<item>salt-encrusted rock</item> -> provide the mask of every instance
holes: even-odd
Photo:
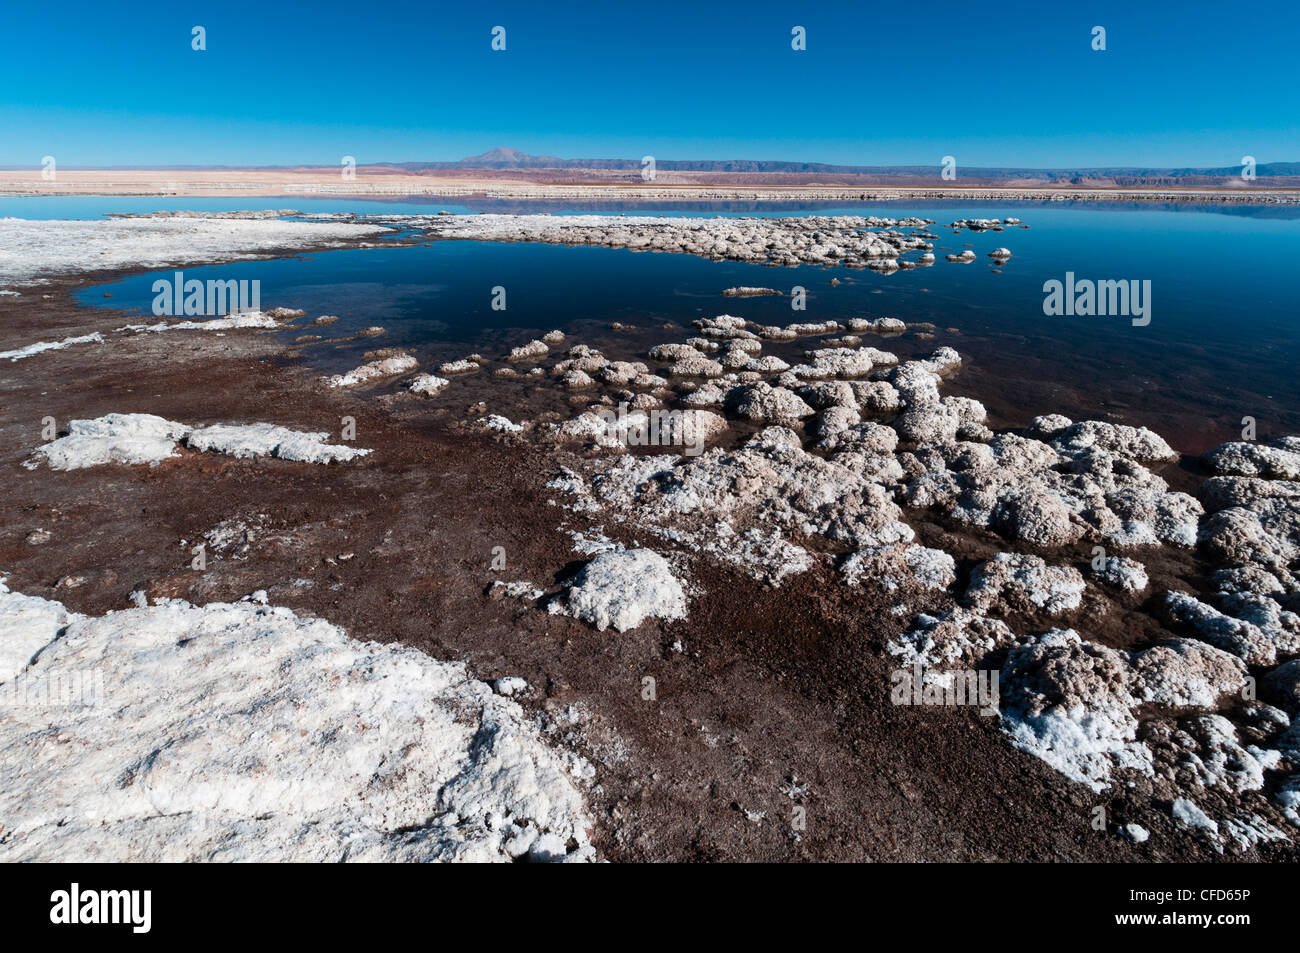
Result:
[[[784,328],[787,332],[792,333],[796,336],[816,335],[834,333],[845,329],[838,322],[831,320],[820,322],[794,323]]]
[[[872,349],[837,347],[839,348],[824,348],[807,352],[812,367],[819,373],[814,376],[846,378],[859,377],[869,374],[874,367]]]
[[[1300,620],[1292,613],[1283,613],[1277,603],[1261,598],[1256,607],[1259,611],[1253,619],[1240,618],[1221,611],[1186,593],[1172,591],[1166,595],[1166,610],[1173,622],[1191,626],[1200,638],[1239,657],[1250,666],[1276,664],[1279,652],[1290,654],[1300,651]]]
[[[589,374],[594,374],[609,363],[608,359],[599,351],[583,344],[578,344],[570,348],[566,353],[566,358],[556,363],[551,371],[557,376],[571,370],[581,370]]]
[[[926,669],[973,669],[989,654],[1014,642],[1015,636],[1004,622],[990,618],[975,610],[955,605],[940,616],[918,615],[912,628],[889,643],[888,650],[902,666],[920,665]]]
[[[324,443],[330,435],[325,432],[301,432],[266,423],[244,424],[246,425],[218,424],[193,430],[184,438],[187,446],[194,450],[224,453],[239,458],[272,457],[290,461],[324,464],[349,461],[368,454],[372,450]]]
[[[1241,442],[1226,443],[1203,456],[1206,464],[1214,473],[1279,480],[1300,480],[1300,453],[1293,449],[1284,449],[1287,445],[1280,441],[1270,445]]]
[[[850,384],[857,402],[865,413],[883,415],[896,413],[902,409],[903,405],[902,399],[898,391],[891,383],[884,381],[851,381]]]
[[[783,341],[795,340],[798,336],[798,332],[786,328],[770,326],[758,326],[758,336],[764,340]]]
[[[1090,561],[1090,574],[1097,578],[1127,591],[1141,591],[1147,588],[1149,581],[1145,568],[1140,562],[1122,557],[1105,557],[1100,569]]]
[[[1128,689],[1128,663],[1122,652],[1083,641],[1075,631],[1055,629],[1009,652],[1002,670],[1000,710],[1003,728],[1015,745],[1040,758],[1066,776],[1101,792],[1107,785],[1114,768],[1131,768],[1150,774],[1151,750],[1135,740],[1138,724],[1132,710],[1139,704]]]
[[[595,382],[590,375],[581,370],[574,369],[566,372],[560,376],[559,381],[562,386],[569,390],[577,390],[589,388],[595,385]]]
[[[777,296],[782,295],[782,292],[774,289],[762,287],[739,286],[726,289],[721,292],[723,296],[736,297]]]
[[[1001,261],[1005,261],[1012,257],[1010,250],[1004,247],[994,248],[989,254],[989,257]]]
[[[659,417],[660,425],[655,445],[687,448],[686,453],[699,453],[707,442],[727,431],[728,425],[726,418],[707,410],[699,409],[689,409],[663,414]]]
[[[1063,452],[1076,452],[1095,447],[1131,460],[1163,462],[1177,460],[1178,456],[1163,439],[1146,428],[1120,425],[1099,421],[1086,421],[1070,425],[1053,436],[1051,444]]]
[[[838,406],[856,410],[858,406],[854,388],[848,381],[826,381],[803,385],[795,391],[811,407],[820,410]]]
[[[671,376],[678,377],[717,377],[723,374],[724,368],[719,362],[700,356],[678,360],[667,369],[666,373]]]
[[[535,241],[689,253],[712,259],[787,266],[803,263],[865,267],[879,261],[892,261],[905,253],[931,247],[925,239],[898,229],[924,227],[921,219],[890,220],[857,216],[732,219],[629,216],[482,215],[467,216],[403,216],[394,218],[394,224],[414,224],[439,237],[478,240]]]
[[[410,383],[408,389],[413,393],[429,397],[434,397],[451,382],[445,378],[430,374],[417,375]]]
[[[515,361],[534,360],[546,356],[549,352],[549,347],[545,342],[539,339],[534,339],[526,344],[512,348],[506,360]]]
[[[463,359],[441,364],[438,369],[439,374],[444,375],[453,375],[473,372],[479,370],[481,365],[478,363],[468,359]]]
[[[1085,534],[1086,527],[1073,519],[1070,507],[1060,498],[1050,493],[1034,489],[1009,491],[995,506],[990,524],[1011,538],[1049,547],[1065,545],[1077,540]]]
[[[899,319],[890,317],[883,317],[874,319],[850,319],[848,323],[849,330],[856,332],[870,332],[879,334],[896,333],[901,333],[906,330],[906,323]]]
[[[736,450],[713,449],[676,467],[677,457],[637,458],[617,461],[591,482],[596,503],[619,508],[643,525],[670,527],[686,524],[698,527],[703,520],[715,525],[721,521],[760,522],[766,529],[789,527],[806,534],[820,534],[865,548],[912,540],[913,535],[887,491],[870,476],[806,452],[795,432],[781,427],[767,427]]]
[[[281,306],[277,306],[267,310],[265,314],[273,318],[281,321],[294,319],[305,316],[307,312],[302,309],[293,309]]]
[[[746,329],[746,322],[743,318],[727,315],[721,315],[711,318],[698,319],[692,322],[702,336],[707,339],[724,340],[755,337],[754,333]]]
[[[120,414],[114,413],[92,420],[74,420],[70,422],[68,435],[36,449],[34,459],[45,463],[53,469],[72,470],[114,463],[155,465],[168,458],[177,456],[176,441],[190,430],[187,425],[148,414]]]
[[[1149,831],[1141,825],[1134,822],[1130,822],[1121,826],[1120,830],[1124,837],[1134,844],[1140,844],[1144,843],[1149,839],[1150,835]]]
[[[354,387],[377,380],[410,372],[418,368],[418,362],[412,355],[400,354],[367,363],[345,374],[333,376],[327,379],[328,386],[335,388]]]
[[[565,340],[565,335],[557,329],[549,332],[541,337],[542,342],[550,346],[555,346],[560,344]]]
[[[691,360],[701,357],[700,352],[694,347],[689,344],[673,343],[655,345],[648,352],[648,356],[653,360],[665,363],[671,363],[682,360]]]
[[[928,444],[953,441],[963,423],[956,408],[940,403],[933,404],[917,403],[909,406],[891,424],[904,442],[915,444]]]
[[[808,428],[811,435],[822,438],[830,437],[844,432],[857,425],[860,421],[860,414],[855,408],[844,406],[831,406],[815,414]]]
[[[504,416],[493,414],[478,420],[477,423],[488,430],[504,433],[516,433],[521,432],[524,428],[522,424],[516,424]]]
[[[527,690],[528,684],[525,679],[518,677],[503,677],[495,680],[492,684],[493,689],[498,695],[509,697],[519,694]]]
[[[844,452],[853,452],[877,456],[891,456],[898,446],[898,436],[891,428],[872,422],[855,422],[850,426],[827,437],[817,444],[818,449],[834,451],[837,458]]]
[[[889,591],[910,587],[932,590],[944,590],[955,581],[955,564],[953,558],[945,552],[915,544],[880,547],[861,551],[850,556],[840,567],[848,585],[855,586],[874,583]]]
[[[1241,745],[1235,724],[1217,713],[1190,716],[1175,723],[1163,720],[1154,723],[1145,731],[1145,738],[1155,754],[1156,779],[1172,783],[1175,790],[1198,794],[1197,788],[1217,789],[1234,794],[1260,790],[1264,785],[1265,771],[1278,765],[1279,751],[1264,751],[1253,745]]]
[[[760,381],[734,388],[727,393],[724,405],[729,414],[754,422],[791,425],[814,413],[813,409],[792,391]]]
[[[999,553],[994,558],[979,565],[972,571],[970,583],[964,597],[967,602],[983,611],[993,608],[1018,612],[1040,611],[1055,614],[1079,608],[1085,588],[1083,577],[1076,569],[1066,566],[1051,567],[1040,557],[1021,554]]]
[[[626,387],[649,374],[649,369],[643,362],[610,361],[596,371],[594,376],[602,382],[619,387]],[[659,379],[662,384],[667,382]]]
[[[1175,821],[1180,826],[1190,830],[1202,830],[1217,840],[1219,833],[1219,827],[1202,809],[1186,798],[1175,798],[1171,803],[1171,815]]]
[[[751,354],[745,350],[735,347],[727,347],[719,353],[717,360],[727,370],[737,370],[745,368],[752,360]]]
[[[503,597],[533,601],[540,599],[545,594],[544,590],[525,580],[518,580],[509,582],[497,580],[493,582],[488,593],[494,600]]]
[[[966,249],[959,253],[951,253],[946,255],[946,259],[950,262],[970,262],[976,259],[976,253],[970,249]]]
[[[685,395],[681,403],[688,407],[722,407],[727,394],[732,387],[722,383],[710,381]]]
[[[148,862],[227,861],[509,861],[515,858],[577,860],[592,858],[582,797],[571,777],[583,764],[548,747],[529,715],[467,674],[462,663],[437,662],[415,648],[354,641],[334,625],[249,601],[200,607],[170,599],[152,607],[127,609],[96,618],[69,616],[64,634],[47,646],[11,687],[29,695],[80,672],[100,673],[85,704],[8,705],[0,725],[0,812],[6,820],[0,859],[8,861]],[[0,594],[0,619],[15,596]]]
[[[756,372],[762,374],[780,373],[789,369],[790,365],[780,358],[774,355],[765,355],[755,358],[751,358],[744,366],[744,370]]]
[[[956,413],[959,420],[963,423],[983,424],[987,417],[987,412],[983,404],[976,400],[964,397],[945,397],[942,403]]]
[[[1130,682],[1134,696],[1140,700],[1168,706],[1185,707],[1213,707],[1226,693],[1239,693],[1246,684],[1247,670],[1241,660],[1228,653],[1196,640],[1178,639],[1135,654]]]
[[[663,557],[651,550],[635,549],[602,553],[584,567],[566,596],[569,613],[602,631],[611,626],[621,633],[637,627],[648,618],[673,620],[686,618],[687,609],[686,598],[680,583]]]
[[[1048,441],[1073,425],[1073,421],[1065,416],[1056,414],[1041,415],[1033,419],[1025,432],[1025,436],[1042,441]]]

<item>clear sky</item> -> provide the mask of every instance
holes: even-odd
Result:
[[[26,3],[7,0],[0,25],[0,164],[38,167],[43,156],[54,155],[60,166],[149,164],[336,164],[349,153],[359,162],[452,160],[500,146],[565,157],[756,158],[871,165],[937,165],[944,154],[967,166],[1232,166],[1248,153],[1262,162],[1300,160],[1300,2],[1039,2],[779,3],[768,0],[497,3],[473,0],[449,9],[438,0],[289,4],[263,0]],[[206,52],[191,50],[191,27],[206,27]],[[807,51],[791,50],[791,28],[807,28]],[[1105,26],[1107,51],[1092,51],[1092,27]],[[506,27],[506,51],[491,50],[491,29]]]

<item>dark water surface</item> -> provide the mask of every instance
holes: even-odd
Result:
[[[409,346],[426,363],[481,350],[490,356],[555,327],[617,353],[607,328],[614,321],[650,328],[728,312],[766,323],[888,316],[937,325],[933,341],[909,335],[875,344],[909,357],[948,343],[969,359],[948,391],[977,396],[988,404],[996,423],[1019,425],[1038,413],[1098,416],[1151,426],[1184,451],[1197,452],[1236,436],[1243,416],[1256,417],[1261,439],[1300,431],[1300,299],[1295,278],[1300,257],[1300,220],[1295,209],[1067,205],[1062,203],[872,203],[767,208],[765,214],[917,215],[937,220],[936,265],[888,275],[843,268],[777,268],[617,249],[481,242],[439,242],[428,246],[329,252],[298,259],[186,269],[186,276],[260,279],[263,306],[284,305],[342,317],[327,335],[379,324],[389,329],[384,337],[343,349],[325,344],[307,355],[328,370],[350,363],[367,346]],[[246,199],[74,198],[0,199],[0,214],[24,217],[95,217],[106,211],[211,210],[278,208],[382,214],[434,211],[609,211],[596,203],[578,210],[553,203],[338,200],[294,196]],[[1046,317],[1043,283],[1069,272],[1080,278],[1151,281],[1151,324],[1135,328],[1128,317]],[[90,305],[150,309],[154,273],[87,289],[82,299]],[[735,284],[808,289],[807,310],[793,313],[788,298],[728,299],[718,293]],[[1030,229],[955,234],[941,227],[957,217],[1020,217]],[[641,214],[754,214],[734,203],[712,206],[617,206]],[[969,265],[947,263],[942,255],[970,246],[979,256]],[[997,272],[986,253],[1006,245],[1015,256]],[[506,288],[508,310],[491,310],[492,288]],[[685,332],[660,331],[658,340],[680,340]]]

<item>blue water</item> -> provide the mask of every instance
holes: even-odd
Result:
[[[260,279],[263,306],[284,305],[342,317],[329,334],[380,324],[388,329],[383,345],[410,347],[429,360],[517,343],[556,327],[593,336],[614,320],[644,328],[729,312],[767,323],[888,315],[938,325],[934,341],[905,337],[884,345],[905,355],[949,343],[971,359],[954,387],[986,400],[997,418],[1009,421],[1048,412],[1103,414],[1153,426],[1192,448],[1233,438],[1242,416],[1256,417],[1261,437],[1300,431],[1300,331],[1300,302],[1292,276],[1300,256],[1300,219],[1293,208],[1082,207],[1055,203],[877,203],[776,209],[773,214],[917,215],[938,220],[935,266],[887,275],[840,268],[783,269],[673,255],[587,247],[465,242],[322,253],[303,258],[186,269],[186,276]],[[450,211],[608,211],[608,206],[565,207],[554,203],[319,200],[295,196],[224,199],[64,197],[0,199],[0,214],[27,217],[96,217],[106,211],[282,209],[376,213]],[[1050,317],[1043,315],[1043,283],[1071,271],[1079,278],[1151,280],[1151,325],[1135,328],[1127,317]],[[92,305],[150,309],[153,273],[86,289],[82,299]],[[808,288],[807,311],[792,312],[787,298],[725,299],[718,292],[734,284]],[[1030,229],[954,234],[940,227],[956,217],[1020,217]],[[753,214],[750,207],[662,208],[677,214]],[[325,345],[308,359],[338,366],[356,355]],[[942,255],[971,245],[980,257],[969,266],[945,262]],[[1015,255],[998,273],[985,255],[1001,244]],[[492,288],[506,287],[508,310],[491,310]],[[619,206],[630,213],[659,212],[657,206]],[[661,340],[680,339],[681,333],[662,332]]]

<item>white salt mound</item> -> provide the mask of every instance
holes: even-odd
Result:
[[[289,247],[316,247],[370,237],[390,230],[386,227],[345,223],[186,217],[180,216],[142,219],[78,220],[25,220],[17,218],[0,218],[0,281],[24,281],[43,275],[132,268],[144,270],[195,263],[250,258]]]
[[[69,611],[60,603],[37,597],[11,593],[0,576],[0,684],[10,681],[23,671],[37,652],[53,641],[67,624],[83,617]]]
[[[403,374],[416,369],[418,361],[410,355],[399,355],[367,363],[345,374],[333,376],[327,379],[328,386],[335,388],[352,387],[387,377]]]
[[[650,550],[636,549],[603,552],[584,567],[567,597],[568,611],[574,616],[590,623],[602,631],[611,626],[621,633],[634,628],[648,618],[669,620],[684,619],[687,613],[686,596],[664,557]]]
[[[186,445],[195,450],[220,452],[240,458],[263,457],[269,456],[291,461],[326,464],[336,462],[345,462],[370,453],[369,449],[326,444],[329,434],[324,432],[300,432],[267,423],[255,423],[244,425],[215,425],[194,430],[185,438]]]
[[[433,861],[586,860],[592,857],[582,796],[570,776],[584,766],[547,746],[518,705],[467,675],[463,664],[435,661],[413,648],[357,641],[324,620],[300,618],[288,609],[245,602],[197,607],[176,599],[87,619],[40,606],[0,590],[0,644],[37,642],[68,625],[20,675],[6,670],[1,688],[22,698],[62,674],[93,670],[102,676],[102,695],[63,705],[14,704],[0,721],[0,814],[6,821],[0,861],[150,862],[231,861]]]
[[[219,331],[245,329],[277,328],[281,326],[279,321],[273,315],[256,311],[251,311],[198,321],[188,320],[170,324],[162,322],[151,325],[129,325],[117,330],[122,331],[149,332],[153,333],[180,330]]]
[[[176,441],[191,430],[187,425],[148,414],[118,414],[114,413],[92,420],[72,420],[69,426],[69,435],[39,447],[34,457],[47,463],[52,469],[71,470],[113,463],[155,465],[166,459],[177,455]]]
[[[98,332],[80,336],[70,337],[54,342],[40,342],[13,350],[0,352],[0,359],[7,359],[15,361],[30,357],[46,351],[63,349],[71,345],[86,343],[103,343],[103,338]]]
[[[69,470],[109,464],[155,464],[178,455],[177,442],[183,438],[190,449],[223,453],[243,458],[271,456],[286,460],[315,463],[345,462],[370,453],[368,449],[326,444],[327,432],[301,432],[266,423],[214,425],[197,429],[150,414],[113,414],[91,420],[73,420],[69,426],[69,435],[37,448],[27,466],[32,467],[43,461],[53,469]]]
[[[430,374],[418,375],[409,385],[409,390],[413,393],[434,397],[451,382],[445,378]]]

